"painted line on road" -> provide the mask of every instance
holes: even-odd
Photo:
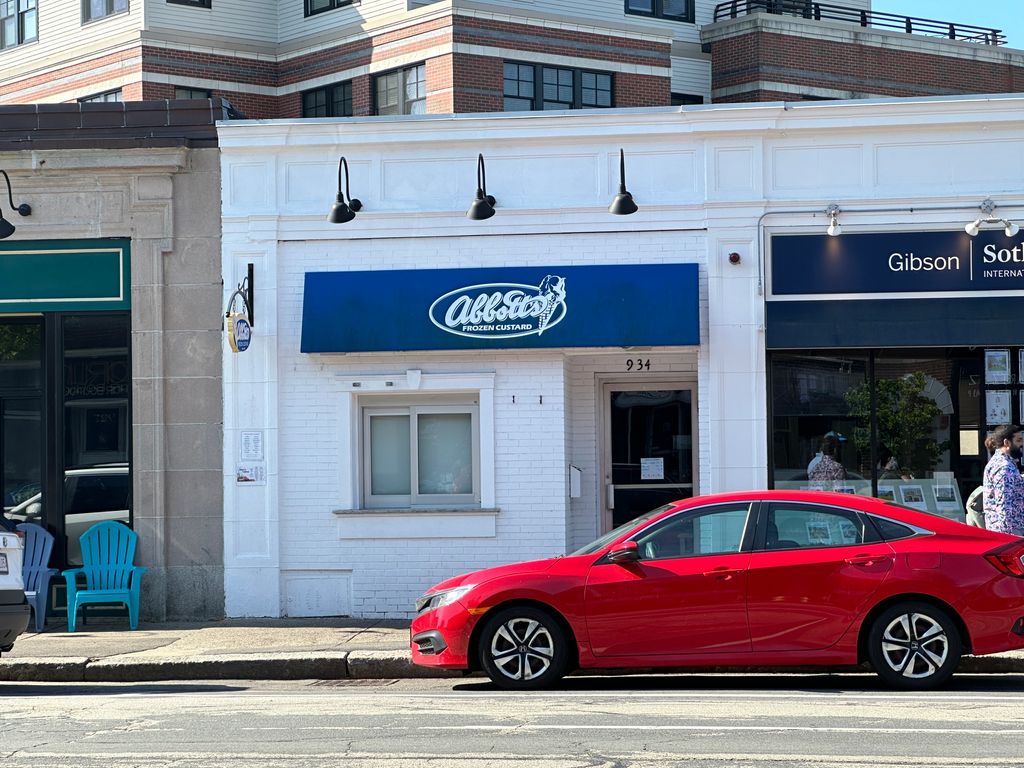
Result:
[[[823,733],[965,735],[991,735],[1024,737],[1024,732],[1019,728],[996,729],[940,728],[833,727],[789,726],[671,725],[652,725],[546,724],[523,723],[525,724],[484,725],[415,726],[409,730],[438,731],[528,731],[532,730],[631,731],[672,731],[707,732],[726,731],[749,732],[800,732]]]

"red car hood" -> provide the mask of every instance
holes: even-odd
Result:
[[[530,561],[488,568],[456,576],[439,583],[427,590],[427,594],[461,586],[467,584],[477,585],[500,577],[544,572],[551,568],[559,558],[550,558],[540,560]]]

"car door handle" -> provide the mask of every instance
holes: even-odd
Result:
[[[844,559],[847,564],[862,566],[869,566],[877,564],[884,564],[889,562],[890,558],[885,555],[859,555]]]
[[[725,567],[721,567],[706,571],[702,574],[707,577],[713,577],[721,581],[727,581],[732,579],[736,575],[743,573],[745,569],[736,569]]]

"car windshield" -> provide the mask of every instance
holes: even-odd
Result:
[[[674,506],[674,504],[667,504],[637,517],[616,528],[578,550],[568,556],[575,556],[593,554],[609,544],[624,533],[651,519]]]

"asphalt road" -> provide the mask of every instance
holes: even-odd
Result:
[[[426,768],[430,766],[491,767],[615,766],[762,767],[961,766],[1024,766],[1024,676],[959,676],[952,687],[933,693],[899,694],[884,690],[872,675],[675,676],[570,678],[554,691],[526,694],[500,692],[478,677],[459,680],[232,682],[144,684],[0,684],[0,763],[4,768],[160,766],[244,766],[253,768],[326,766]]]

